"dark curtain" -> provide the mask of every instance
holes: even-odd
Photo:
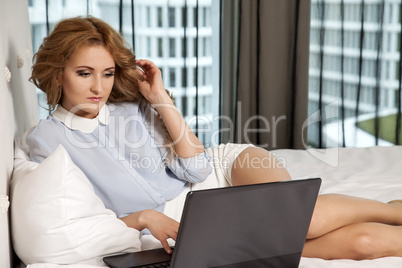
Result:
[[[251,143],[267,149],[292,148],[306,148],[306,130],[303,126],[307,116],[309,32],[310,18],[310,1],[243,0],[228,2],[224,2],[222,27],[228,27],[230,22],[235,21],[231,38],[222,41],[222,46],[228,48],[227,55],[223,54],[222,59],[223,68],[235,77],[234,81],[223,73],[223,81],[231,84],[237,89],[231,92],[223,86],[222,91],[225,99],[222,103],[222,114],[233,118],[234,135],[223,135],[223,142]],[[234,56],[235,60],[225,60],[225,56]],[[232,70],[230,64],[236,64],[236,69]],[[235,45],[229,43],[235,39]]]

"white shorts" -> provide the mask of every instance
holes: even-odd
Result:
[[[212,172],[203,183],[188,184],[184,191],[177,197],[167,202],[164,210],[164,214],[180,222],[186,196],[189,191],[208,189],[231,186],[231,171],[234,161],[243,150],[250,147],[255,147],[251,144],[233,144],[229,143],[227,144],[221,144],[212,148],[207,148],[206,151],[208,155],[212,157],[210,162],[212,167]]]

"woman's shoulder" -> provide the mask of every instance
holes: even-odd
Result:
[[[29,134],[25,135],[27,136],[27,140],[34,140],[38,139],[42,140],[46,140],[57,135],[60,131],[64,131],[64,129],[61,122],[57,120],[51,116],[50,116],[46,119],[41,119],[36,126],[32,127],[29,131]]]
[[[50,115],[47,119],[43,119],[39,121],[37,125],[33,127],[24,134],[24,142],[28,147],[29,155],[31,160],[39,163],[55,150],[58,144],[60,144],[60,139],[65,136],[64,129],[61,122],[57,120]]]
[[[43,119],[39,120],[38,124],[32,128],[30,133],[40,133],[42,132],[49,133],[49,131],[55,130],[62,127],[62,126],[61,122],[55,119],[54,117],[50,115],[45,119]]]

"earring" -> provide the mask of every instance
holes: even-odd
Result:
[[[62,87],[61,85],[57,85],[58,90],[57,99],[60,100],[61,99]]]

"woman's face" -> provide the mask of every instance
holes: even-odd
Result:
[[[99,111],[108,99],[114,83],[115,63],[111,54],[101,45],[95,45],[82,48],[76,51],[66,65],[63,72],[58,79],[58,83],[62,86],[62,90],[63,94],[61,104],[65,109],[77,115],[88,118],[93,118],[97,116]]]

